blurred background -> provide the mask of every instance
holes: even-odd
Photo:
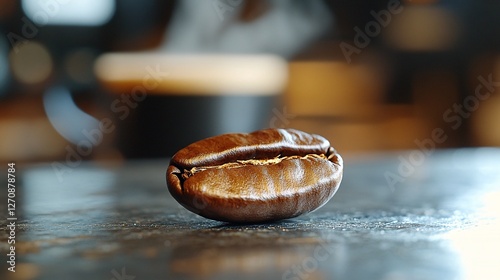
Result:
[[[500,96],[497,92],[500,82],[500,2],[491,0],[410,0],[406,1],[350,0],[191,0],[173,1],[151,0],[32,0],[22,1],[0,0],[0,128],[0,161],[63,161],[67,164],[89,159],[122,160],[136,158],[166,158],[182,147],[196,140],[226,132],[246,132],[269,127],[289,127],[323,135],[342,153],[500,145]]]

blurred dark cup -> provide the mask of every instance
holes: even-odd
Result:
[[[178,150],[195,141],[220,134],[235,132],[249,132],[271,126],[270,122],[272,110],[276,105],[287,79],[287,65],[281,58],[269,55],[171,55],[151,53],[115,53],[102,55],[96,62],[96,74],[111,98],[109,111],[112,115],[118,129],[116,136],[116,146],[126,158],[143,158],[170,157]]]

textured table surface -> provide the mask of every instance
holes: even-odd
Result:
[[[165,184],[165,171],[169,160],[130,162],[119,164],[82,163],[59,178],[50,165],[18,166],[16,273],[7,271],[6,262],[2,261],[0,279],[100,279],[104,280],[177,279],[477,279],[500,279],[500,150],[490,149],[441,150],[421,159],[419,152],[382,154],[345,157],[344,179],[338,192],[326,206],[308,215],[275,223],[255,225],[233,225],[204,219],[183,209],[170,197]],[[7,231],[2,231],[0,237],[3,260],[7,250]],[[6,223],[6,191],[2,191],[2,222]]]

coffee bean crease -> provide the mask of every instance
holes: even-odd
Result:
[[[292,129],[267,129],[250,133],[225,134],[205,139],[194,143],[177,152],[173,157],[167,171],[167,185],[172,196],[187,209],[204,217],[221,221],[243,223],[260,223],[295,217],[313,211],[327,203],[336,192],[342,179],[343,163],[342,158],[324,137]]]

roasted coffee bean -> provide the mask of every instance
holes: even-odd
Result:
[[[342,179],[343,163],[341,157],[324,137],[292,129],[267,129],[251,133],[225,134],[198,141],[178,151],[173,157],[167,171],[167,185],[172,196],[187,209],[204,217],[221,221],[241,223],[251,223],[266,222],[295,217],[312,211],[324,205],[336,192]]]

